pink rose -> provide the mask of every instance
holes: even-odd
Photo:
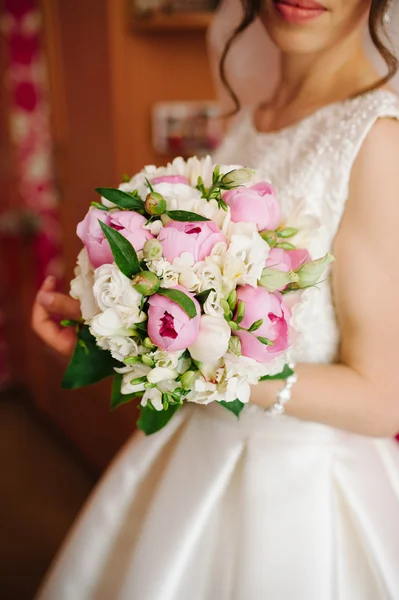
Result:
[[[307,262],[311,260],[310,254],[306,249],[286,250],[276,248],[272,248],[266,261],[265,266],[274,269],[285,272],[296,271]]]
[[[133,211],[124,211],[106,212],[95,208],[91,208],[83,220],[77,225],[77,234],[84,244],[88,252],[90,260],[94,267],[97,268],[104,264],[112,264],[114,260],[111,249],[98,221],[100,220],[109,226],[120,232],[134,247],[136,251],[142,250],[145,242],[149,239],[153,237],[149,230],[144,229],[143,226],[146,222],[145,217]]]
[[[148,334],[152,342],[161,349],[171,352],[179,351],[186,349],[194,343],[198,336],[200,324],[200,315],[201,311],[200,306],[196,299],[182,286],[177,286],[172,289],[178,289],[182,291],[193,300],[197,310],[197,315],[191,319],[179,305],[168,298],[159,294],[152,295],[149,300],[148,319]]]
[[[257,288],[247,285],[242,287],[237,287],[237,299],[245,302],[245,312],[244,317],[240,325],[247,329],[256,321],[263,319],[263,323],[259,329],[251,334],[246,331],[241,331],[235,332],[241,342],[242,354],[262,363],[267,363],[277,355],[288,348],[289,342],[289,328],[290,312],[286,305],[283,303],[281,294],[277,293],[269,293],[266,289],[259,287]],[[274,342],[273,346],[265,345],[258,341],[257,336],[266,338]]]
[[[190,185],[189,181],[186,177],[179,175],[167,175],[163,176],[156,177],[150,181],[154,185],[162,183],[179,184],[181,184]]]
[[[274,189],[268,182],[261,182],[248,188],[241,187],[228,191],[223,198],[228,205],[231,211],[231,218],[233,222],[253,222],[257,224],[259,231],[268,230],[275,230],[279,225],[281,221],[281,213],[279,204],[276,198]]]
[[[175,258],[186,252],[192,254],[195,262],[200,261],[211,254],[212,250],[217,243],[222,242],[228,243],[226,238],[215,223],[211,221],[189,223],[185,222],[169,221],[159,234],[158,239],[162,244],[164,257],[170,262]]]

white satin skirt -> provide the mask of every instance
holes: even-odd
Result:
[[[111,467],[81,516],[37,597],[43,600],[399,600],[399,443],[389,439],[372,439],[349,434],[318,424],[303,422],[289,417],[271,418],[256,409],[245,413],[239,420],[217,405],[183,409],[162,432],[150,437],[131,440]]]

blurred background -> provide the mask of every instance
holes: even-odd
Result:
[[[30,330],[30,311],[37,288],[46,275],[56,275],[60,288],[67,291],[80,245],[74,230],[95,197],[94,187],[118,186],[124,174],[132,175],[146,164],[164,164],[175,155],[208,154],[219,143],[222,132],[206,49],[206,31],[218,2],[210,0],[3,0],[0,4],[0,456],[2,483],[0,491],[0,598],[16,600],[33,598],[35,590],[94,484],[135,427],[136,407],[128,404],[110,413],[108,383],[82,391],[64,393],[60,387],[65,364],[38,341]]]

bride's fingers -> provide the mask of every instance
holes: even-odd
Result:
[[[52,291],[48,291],[42,287],[37,295],[36,302],[50,315],[58,315],[63,319],[79,320],[81,317],[79,302],[67,295]]]

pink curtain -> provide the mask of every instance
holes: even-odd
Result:
[[[5,54],[5,80],[9,110],[7,116],[13,166],[13,184],[16,188],[6,213],[0,214],[0,235],[14,238],[29,233],[34,236],[35,281],[37,286],[49,273],[61,278],[62,266],[60,259],[60,225],[58,215],[58,195],[54,180],[52,138],[50,121],[46,63],[42,45],[43,41],[42,16],[37,0],[5,0],[1,20],[1,29]],[[6,379],[6,352],[4,338],[2,334],[2,323],[7,317],[3,312],[0,316],[0,383]]]

